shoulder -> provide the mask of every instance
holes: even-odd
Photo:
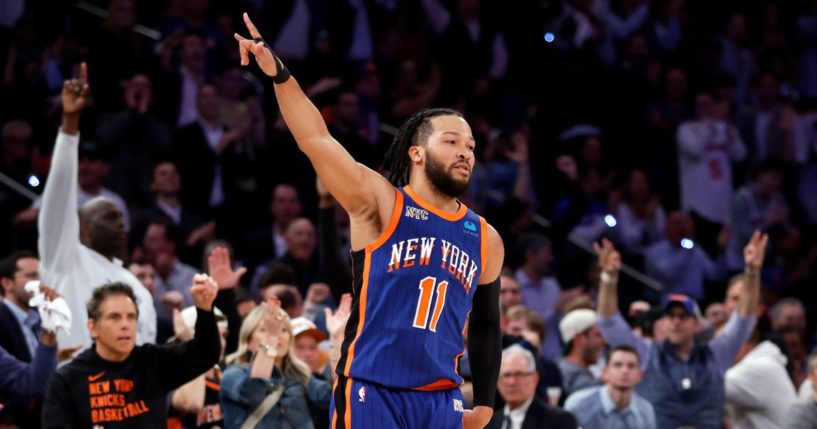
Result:
[[[484,284],[488,282],[492,282],[499,278],[504,262],[505,251],[503,242],[501,237],[494,227],[489,224],[484,219],[480,219],[485,225],[485,235],[483,243],[484,245],[483,250],[485,259],[483,263],[485,267],[480,280],[479,284]]]
[[[537,414],[540,416],[542,422],[547,422],[555,424],[566,425],[569,427],[575,427],[576,423],[575,417],[570,412],[554,407],[548,405],[538,398],[535,398],[530,407],[526,416],[527,418]],[[558,427],[565,427],[563,426],[555,426]]]
[[[591,387],[577,391],[569,396],[565,402],[564,407],[566,410],[571,411],[579,409],[584,409],[599,400],[598,395],[600,387]]]

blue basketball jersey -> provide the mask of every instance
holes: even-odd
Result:
[[[487,249],[487,222],[462,204],[456,213],[446,213],[422,200],[408,187],[396,190],[396,200],[390,222],[376,241],[362,250],[353,253],[354,287],[353,313],[349,319],[337,371],[346,377],[373,382],[387,387],[426,390],[438,390],[456,387],[463,382],[456,369],[464,350],[463,331],[478,280],[483,270]]]

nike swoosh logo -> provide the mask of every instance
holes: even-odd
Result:
[[[101,377],[107,372],[104,371],[92,376],[88,376],[88,380],[89,382],[93,382],[100,378]]]

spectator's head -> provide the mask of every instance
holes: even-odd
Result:
[[[683,102],[687,96],[687,91],[688,87],[686,75],[682,69],[674,68],[667,71],[665,86],[665,91],[669,100],[678,103]]]
[[[771,73],[761,73],[756,80],[756,91],[760,105],[767,109],[772,107],[778,102],[779,96],[778,82],[775,76]]]
[[[280,284],[293,285],[297,284],[297,278],[293,269],[290,265],[280,261],[274,261],[269,264],[266,271],[262,276],[259,284],[262,289],[275,284]]]
[[[312,321],[304,317],[297,317],[292,320],[293,334],[295,338],[293,351],[296,356],[307,364],[313,373],[319,373],[325,363],[319,345],[326,338],[322,331],[320,331]]]
[[[264,306],[259,306],[252,310],[243,321],[239,334],[239,341],[237,350],[226,358],[227,365],[236,364],[246,364],[251,362],[253,354],[259,351],[259,345],[266,342],[267,334],[266,328],[262,322],[266,311]],[[306,384],[310,378],[311,372],[307,364],[293,354],[294,342],[293,330],[290,318],[283,309],[279,309],[279,315],[284,317],[285,321],[280,333],[278,332],[276,348],[277,353],[276,366],[287,378],[294,378]]]
[[[203,84],[198,92],[197,105],[199,115],[204,121],[221,126],[221,97],[218,89],[212,84]]]
[[[29,309],[28,302],[32,295],[23,289],[27,282],[34,280],[39,280],[39,261],[35,254],[29,251],[17,251],[0,261],[0,283],[5,299],[19,308],[27,311]]]
[[[156,272],[151,263],[145,260],[132,260],[128,267],[129,270],[151,294],[154,294],[156,288],[155,279]]]
[[[136,23],[136,14],[134,2],[131,0],[112,0],[108,9],[108,16],[105,23],[110,29],[117,31],[130,30]]]
[[[138,108],[142,105],[143,101],[146,101],[148,107],[154,101],[152,83],[148,76],[140,73],[133,76],[127,81],[123,95],[127,106],[131,108]]]
[[[88,321],[88,329],[95,342],[96,353],[105,360],[119,362],[123,361],[130,355],[136,344],[138,309],[135,296],[130,286],[119,282],[102,285],[94,289],[92,296],[87,305]]]
[[[85,142],[80,145],[79,151],[78,176],[78,182],[81,189],[92,194],[97,194],[101,190],[104,181],[110,172],[110,166],[104,157],[101,149],[95,143]]]
[[[549,274],[551,265],[554,259],[550,240],[546,237],[537,233],[530,233],[519,238],[516,245],[516,252],[523,269],[541,277]]]
[[[394,186],[406,186],[412,176],[425,177],[438,192],[451,197],[460,197],[468,188],[474,164],[474,141],[470,127],[461,114],[455,110],[435,108],[418,111],[404,122],[394,139],[385,157],[384,166],[388,173],[388,179]]]
[[[769,314],[773,330],[778,330],[786,326],[792,327],[804,333],[806,329],[806,318],[804,305],[799,299],[790,297],[781,300],[771,307]]]
[[[527,327],[528,319],[528,313],[532,311],[521,305],[518,305],[513,307],[508,308],[505,314],[507,321],[505,325],[505,329],[504,334],[514,336],[521,336],[523,332]]]
[[[606,363],[601,377],[606,380],[606,384],[616,390],[623,392],[630,391],[639,384],[643,376],[643,372],[641,368],[640,357],[636,349],[627,345],[620,345],[610,349],[606,357]]]
[[[280,231],[284,231],[292,221],[296,219],[301,213],[302,208],[297,189],[293,186],[289,184],[279,184],[274,188],[270,204],[270,212],[273,216]]]
[[[534,355],[528,350],[519,345],[513,345],[503,350],[498,384],[497,385],[498,390],[511,410],[518,408],[534,396],[539,379],[539,375],[536,370],[536,363]]]
[[[740,14],[734,14],[730,16],[727,24],[726,33],[727,38],[732,42],[740,45],[746,40],[748,32],[746,18]]]
[[[175,261],[180,240],[178,229],[172,221],[163,217],[152,219],[145,230],[142,245],[145,254],[152,262],[157,269],[159,265],[166,265]],[[168,257],[169,261],[161,260]]]
[[[667,339],[674,347],[683,349],[694,345],[695,337],[699,329],[701,316],[699,308],[696,302],[691,298],[685,295],[679,294],[672,294],[668,298],[664,308],[665,316],[668,321]]]
[[[219,308],[213,306],[213,310],[215,317],[220,339],[221,351],[219,361],[223,360],[227,344],[226,340],[229,333],[229,327],[227,318]],[[195,328],[197,317],[197,311],[195,306],[190,306],[183,309],[180,313],[185,328],[193,335],[195,335]]]
[[[372,102],[376,102],[380,96],[381,90],[381,84],[377,66],[373,62],[368,62],[361,65],[354,85],[355,92],[364,100]]]
[[[357,122],[360,111],[358,95],[352,91],[345,91],[340,93],[333,109],[333,113],[335,120],[342,124],[349,126],[354,126]]]
[[[713,95],[707,91],[701,91],[696,93],[694,101],[695,105],[695,112],[697,119],[701,120],[708,119],[714,119],[716,115],[716,101]]]
[[[80,234],[83,244],[109,258],[118,255],[125,250],[127,242],[127,235],[122,212],[112,201],[104,197],[95,197],[85,203],[79,210],[80,226]]]
[[[510,308],[521,304],[521,293],[519,284],[513,276],[503,274],[500,278],[500,308]]]
[[[692,239],[694,236],[694,227],[691,217],[681,210],[677,210],[670,213],[667,217],[665,232],[665,236],[668,241],[675,246],[680,246],[683,239],[686,238]]]
[[[150,190],[159,197],[178,197],[181,186],[181,178],[177,167],[172,161],[161,161],[155,165],[153,171],[152,180],[150,186]]]
[[[262,296],[263,300],[266,300],[273,296],[279,300],[281,308],[292,318],[300,317],[303,313],[303,296],[296,286],[288,284],[272,284],[262,289]]]
[[[737,274],[729,279],[726,298],[724,305],[727,319],[731,316],[733,312],[739,308],[739,304],[743,289],[748,279],[745,274]]]
[[[715,327],[713,328],[718,329],[722,326],[725,325],[729,318],[729,313],[727,313],[725,304],[718,302],[714,302],[707,307],[705,311],[705,317],[709,325]]]
[[[182,65],[195,73],[203,73],[205,68],[206,50],[206,44],[204,35],[197,31],[189,30],[182,35],[180,45],[179,58]]]
[[[309,219],[303,218],[299,218],[290,223],[286,231],[285,236],[289,253],[295,260],[302,261],[309,261],[312,256],[316,246],[316,240],[315,227]]]
[[[241,97],[243,91],[247,86],[247,81],[244,79],[243,70],[237,66],[229,67],[221,74],[219,81],[219,87],[223,96],[228,99],[237,100]]]
[[[12,166],[22,161],[28,159],[31,149],[30,142],[32,135],[32,130],[29,124],[21,120],[12,120],[3,125],[2,132],[2,155],[6,164]]]
[[[559,323],[559,330],[565,345],[562,353],[569,359],[585,367],[596,363],[599,359],[605,345],[605,342],[596,324],[596,315],[595,311],[587,309],[577,309],[565,315]]]
[[[758,166],[755,181],[755,188],[757,192],[764,196],[772,196],[779,192],[783,179],[783,173],[786,165],[781,161],[770,159],[763,162]]]
[[[775,332],[785,345],[785,351],[788,358],[792,361],[801,361],[806,358],[808,351],[805,338],[803,332],[792,326],[783,326],[775,331]]]
[[[637,203],[647,201],[652,195],[651,185],[647,176],[643,170],[635,169],[628,176],[627,181],[623,189],[622,196],[623,200],[629,203]]]

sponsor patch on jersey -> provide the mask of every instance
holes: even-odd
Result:
[[[473,222],[469,220],[466,220],[463,224],[463,231],[468,235],[474,236],[478,236],[478,226]]]

